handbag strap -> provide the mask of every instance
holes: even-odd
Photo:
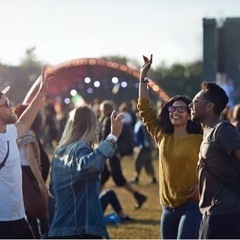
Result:
[[[2,167],[4,167],[4,166],[9,154],[9,141],[7,141],[7,153],[4,159],[0,165],[0,169],[1,171]]]

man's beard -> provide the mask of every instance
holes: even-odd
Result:
[[[200,117],[195,115],[191,115],[191,121],[200,122]]]

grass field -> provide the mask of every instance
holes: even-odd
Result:
[[[159,202],[159,195],[158,184],[153,185],[149,184],[149,178],[143,169],[141,175],[139,185],[135,185],[138,190],[144,194],[147,195],[148,199],[143,205],[141,209],[134,209],[135,201],[131,193],[122,188],[116,186],[111,179],[106,184],[105,188],[113,189],[117,194],[124,210],[131,217],[135,219],[134,221],[126,223],[122,223],[115,225],[108,225],[108,231],[112,239],[160,239],[160,233],[159,228],[160,222],[161,208]],[[124,175],[128,180],[132,179],[134,175],[134,160],[130,157],[126,157],[122,159],[122,167]],[[158,178],[158,160],[153,161],[155,167],[157,180]],[[106,214],[114,211],[109,207],[105,213]]]

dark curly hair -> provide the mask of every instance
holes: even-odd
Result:
[[[214,103],[214,107],[213,110],[215,114],[220,115],[220,114],[224,109],[227,106],[229,99],[226,93],[223,88],[220,87],[220,86],[213,82],[208,82],[204,81],[201,85],[202,91],[203,91],[203,95],[202,95],[206,101],[208,101]]]
[[[158,115],[158,119],[160,127],[161,128],[163,133],[174,133],[174,127],[171,122],[169,118],[169,114],[168,107],[174,105],[172,104],[176,101],[182,101],[186,104],[188,113],[190,114],[190,111],[189,104],[193,101],[187,97],[183,95],[177,95],[173,97],[166,103],[165,103],[161,110],[160,114]],[[187,130],[189,134],[201,134],[202,132],[202,128],[200,123],[198,122],[194,122],[190,120],[188,120],[187,126]]]

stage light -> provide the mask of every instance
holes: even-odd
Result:
[[[114,84],[118,83],[118,81],[119,81],[117,77],[113,77],[112,80],[113,85]]]
[[[95,81],[94,84],[94,85],[96,88],[100,87],[100,82],[99,81]]]
[[[128,82],[124,81],[121,83],[121,87],[126,88],[128,84],[126,83]]]
[[[70,98],[65,98],[64,101],[65,104],[70,104],[71,101]]]
[[[89,84],[91,81],[90,77],[85,77],[84,82],[87,84]]]
[[[87,91],[90,95],[91,94],[93,93],[93,88],[88,88]]]
[[[73,96],[77,95],[77,91],[74,89],[73,89],[70,91],[70,95]]]

